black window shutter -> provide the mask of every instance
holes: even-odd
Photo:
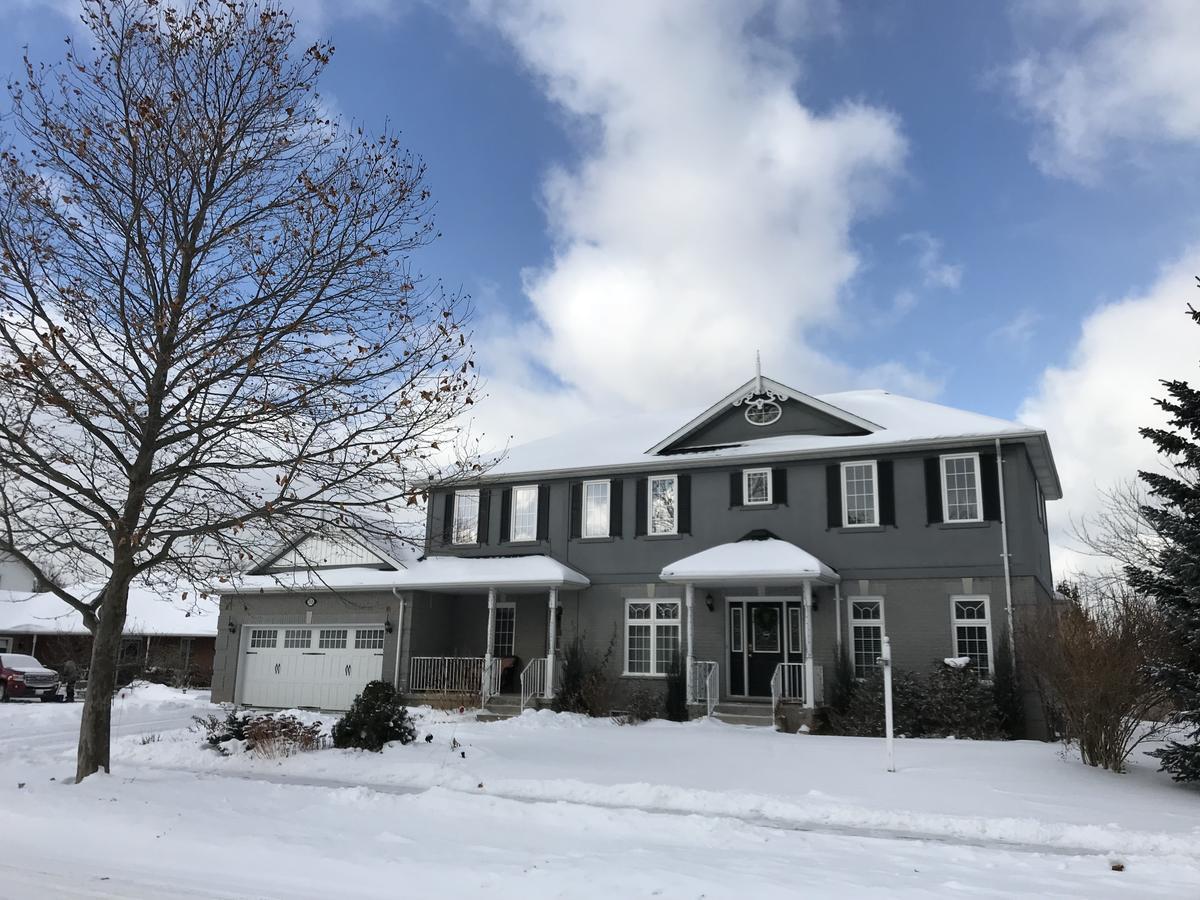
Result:
[[[610,483],[610,537],[620,537],[623,533],[623,500],[625,483],[623,479],[613,479]]]
[[[787,505],[788,501],[787,485],[788,479],[788,470],[785,468],[776,468],[772,470],[772,499],[774,504],[783,505]]]
[[[478,524],[477,543],[481,545],[488,543],[489,539],[490,509],[491,491],[486,489],[481,489],[479,493],[479,517]]]
[[[512,488],[504,488],[501,494],[500,533],[498,536],[498,544],[511,540],[511,510]]]
[[[983,519],[990,521],[1000,521],[1000,495],[996,453],[981,453],[979,457],[981,472],[979,473],[983,505]]]
[[[730,473],[730,506],[735,508],[743,505],[743,477],[741,471],[735,471]]]
[[[929,457],[924,460],[925,474],[925,487],[927,511],[927,520],[930,524],[941,523],[943,519],[941,475],[941,462],[939,457]]]
[[[893,462],[889,460],[877,462],[880,520],[880,524],[886,526],[896,526],[896,511]]]
[[[636,479],[635,518],[635,536],[643,536],[647,534],[647,523],[648,489],[646,477]]]
[[[827,524],[829,528],[840,528],[843,524],[841,496],[841,464],[831,464],[826,467],[827,507]]]
[[[682,474],[677,477],[678,496],[677,500],[678,506],[678,533],[683,534],[691,534],[691,504],[690,475]]]
[[[573,482],[570,486],[570,538],[580,538],[582,533],[582,482]]]
[[[540,484],[538,488],[538,500],[536,534],[537,540],[542,541],[548,540],[549,536],[550,485]]]
[[[455,495],[453,491],[449,491],[444,498],[444,502],[442,528],[442,541],[444,545],[449,545],[452,541],[453,516]]]

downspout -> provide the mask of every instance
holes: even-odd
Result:
[[[398,602],[397,622],[395,627],[397,636],[395,658],[393,684],[396,690],[400,691],[400,669],[403,644],[403,633],[405,600],[397,588],[393,586],[392,591]]]
[[[1000,504],[1000,517],[1002,544],[1002,556],[1006,597],[1006,611],[1010,664],[1015,672],[1016,662],[1012,587],[1006,513],[1006,497],[1002,451],[1000,439],[996,437],[995,442]]]

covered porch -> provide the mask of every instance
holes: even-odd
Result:
[[[427,558],[403,573],[394,591],[401,602],[403,622],[395,679],[402,692],[424,700],[437,695],[477,695],[484,706],[500,694],[511,696],[518,708],[553,699],[560,676],[560,592],[585,589],[590,583],[585,576],[542,554],[499,558]]]
[[[773,714],[786,703],[812,710],[824,701],[824,667],[816,664],[813,648],[813,616],[817,589],[832,589],[835,612],[840,604],[840,578],[833,569],[800,547],[771,536],[721,544],[666,565],[659,576],[665,582],[682,586],[686,619],[685,644],[688,701],[703,707],[710,715],[722,698],[753,703],[770,701]],[[697,658],[696,605],[701,602],[711,611],[718,611],[713,592],[720,594],[720,640],[703,642],[712,659]]]

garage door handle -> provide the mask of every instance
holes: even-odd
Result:
[[[281,665],[279,663],[275,663],[274,670],[275,674],[280,674],[280,669]]]
[[[351,666],[352,665],[348,664],[345,667],[345,674],[348,676],[352,675],[351,674]]]

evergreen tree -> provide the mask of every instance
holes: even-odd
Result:
[[[1156,600],[1171,635],[1171,652],[1150,664],[1149,676],[1168,691],[1173,703],[1172,721],[1184,727],[1183,740],[1170,741],[1166,747],[1152,754],[1160,760],[1163,769],[1180,781],[1200,781],[1200,391],[1183,381],[1163,381],[1168,397],[1155,401],[1170,417],[1166,428],[1143,428],[1139,430],[1173,464],[1170,472],[1139,472],[1139,476],[1158,503],[1142,509],[1147,520],[1162,541],[1144,567],[1130,566],[1125,569],[1131,586]],[[1200,325],[1200,312],[1189,305],[1190,318]]]

